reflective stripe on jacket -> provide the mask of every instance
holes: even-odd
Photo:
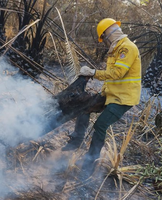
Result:
[[[105,104],[114,103],[122,105],[128,105],[132,106],[138,104],[140,100],[141,88],[141,62],[138,47],[126,37],[122,39],[121,39],[114,48],[112,53],[108,55],[107,64],[106,70],[96,70],[96,72],[94,78],[98,79],[102,81],[105,81],[103,86],[102,89],[102,94],[106,96],[106,100]]]

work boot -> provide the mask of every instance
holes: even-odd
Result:
[[[79,116],[78,116],[76,120],[75,128],[74,132],[70,135],[69,134],[70,139],[65,147],[62,148],[62,152],[63,151],[75,150],[75,149],[80,147],[80,146],[83,141],[87,127],[88,127],[89,123],[90,114],[83,114]]]
[[[95,168],[96,164],[95,165],[95,160],[99,158],[100,156],[100,152],[102,148],[104,145],[104,140],[101,140],[96,132],[94,132],[93,135],[89,150],[85,155],[84,162],[83,160],[82,170],[86,170],[89,174],[90,175],[92,174]]]
[[[77,137],[68,136],[70,137],[70,139],[66,145],[66,146],[62,148],[62,151],[65,151],[76,150],[74,149],[79,148],[83,140],[83,138]]]

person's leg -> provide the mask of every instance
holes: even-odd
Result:
[[[79,148],[79,147],[81,144],[84,138],[86,130],[89,124],[90,113],[89,115],[89,113],[87,114],[83,114],[78,116],[76,120],[75,128],[74,132],[70,135],[69,134],[70,139],[65,147],[62,148],[62,151],[75,150],[73,149]]]
[[[120,119],[125,112],[131,108],[131,106],[127,106],[123,105],[123,106],[116,104],[110,104],[108,105],[107,105],[103,112],[101,114],[96,121],[94,125],[94,128],[95,130],[93,134],[92,139],[89,150],[86,155],[85,158],[85,160],[82,168],[85,169],[92,164],[100,156],[100,152],[104,144],[105,137],[106,135],[106,131],[110,125],[114,123]]]

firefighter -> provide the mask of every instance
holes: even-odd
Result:
[[[137,47],[122,31],[120,27],[122,23],[111,18],[105,18],[98,23],[97,27],[98,41],[103,43],[109,48],[107,61],[107,65],[105,70],[98,70],[92,69],[87,66],[83,66],[80,71],[80,75],[86,76],[90,76],[104,82],[102,89],[101,95],[106,96],[105,108],[96,121],[94,125],[94,131],[91,142],[89,150],[85,155],[83,169],[89,168],[100,155],[100,152],[104,144],[107,129],[111,125],[120,119],[126,111],[127,111],[133,106],[139,104],[140,99],[141,87],[141,63],[139,51]]]

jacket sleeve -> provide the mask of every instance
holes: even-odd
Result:
[[[112,64],[108,62],[106,70],[96,70],[96,72],[94,78],[95,78],[102,81],[109,79],[112,80],[117,80],[122,79],[129,70],[132,65],[134,61],[136,56],[137,56],[137,52],[134,47],[133,45],[130,49],[130,47],[124,48],[123,47],[118,50],[117,55],[115,59],[115,63],[113,64]]]

